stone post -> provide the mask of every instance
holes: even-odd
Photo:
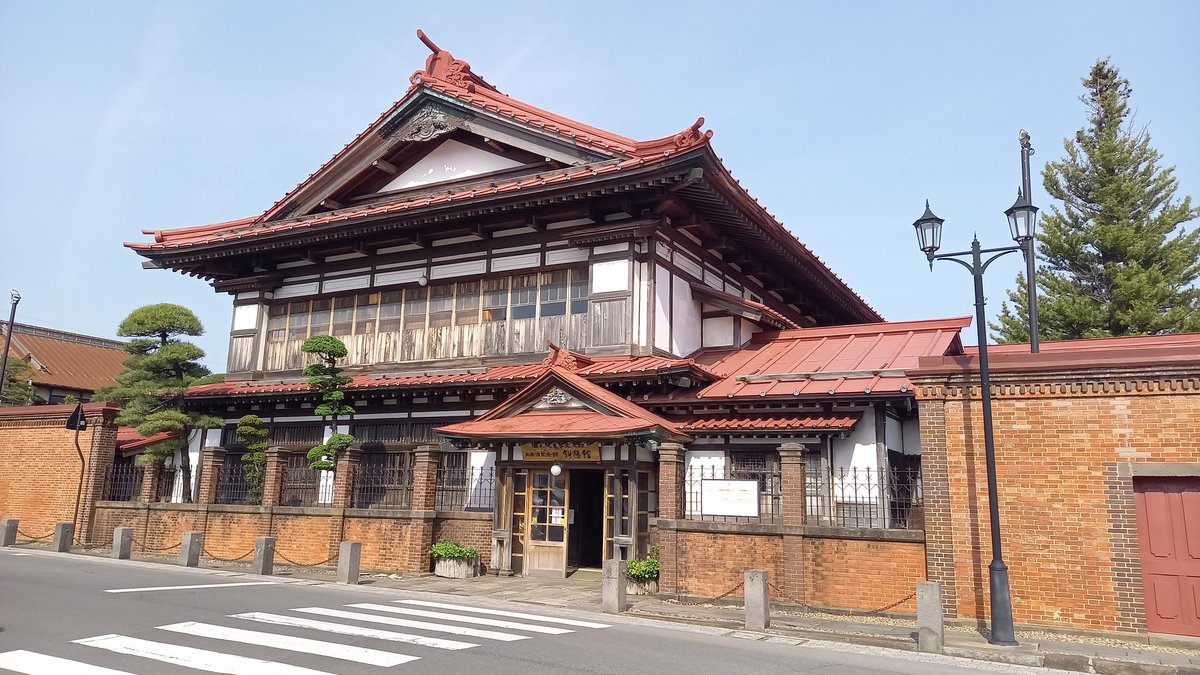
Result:
[[[266,464],[264,472],[264,482],[261,506],[277,506],[280,501],[280,496],[288,454],[282,447],[269,447],[266,451]]]
[[[338,562],[338,583],[358,585],[360,576],[360,567],[362,543],[344,541],[340,543]]]
[[[611,559],[603,561],[602,599],[602,611],[606,613],[618,614],[622,613],[628,609],[627,595],[626,562],[622,560]]]
[[[216,447],[206,447],[201,449],[200,470],[200,483],[196,495],[196,503],[205,504],[213,504],[217,502],[220,473],[223,468],[226,452],[224,448]]]
[[[73,523],[56,523],[52,543],[52,551],[57,552],[69,552],[73,541],[75,526]]]
[[[9,547],[14,545],[16,541],[19,524],[19,519],[5,519],[3,522],[2,539],[0,539],[0,546],[5,547]]]
[[[350,447],[342,451],[337,458],[334,476],[334,484],[331,508],[351,508],[353,501],[354,485],[356,476],[361,460],[361,450],[356,447]]]
[[[924,652],[942,653],[944,645],[944,612],[941,583],[927,581],[918,583],[916,593],[918,637],[919,649]]]
[[[161,465],[157,461],[143,466],[143,475],[139,497],[139,501],[145,503],[151,503],[155,501],[158,483],[161,473]]]
[[[188,567],[198,567],[200,557],[203,547],[203,533],[199,532],[188,532],[183,535],[182,543],[180,553],[180,565]]]
[[[441,451],[438,445],[421,445],[414,450],[412,507],[413,517],[410,527],[410,546],[408,560],[409,570],[424,572],[429,570],[430,561],[428,550],[433,543],[433,531],[436,503],[437,472],[440,462]]]
[[[747,570],[744,574],[744,603],[745,625],[746,630],[755,631],[765,631],[770,625],[770,614],[769,579],[768,572],[764,570]]]
[[[128,527],[116,527],[113,533],[113,541],[111,557],[115,559],[130,559],[131,553],[134,530]]]
[[[255,543],[254,552],[254,556],[251,567],[250,573],[261,575],[273,575],[273,560],[275,549],[276,539],[273,537],[257,537]]]

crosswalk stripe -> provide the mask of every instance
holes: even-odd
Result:
[[[464,623],[492,626],[501,628],[514,629],[553,635],[571,633],[570,629],[541,626],[511,621],[458,615],[454,614],[368,603],[347,605],[354,608],[367,609],[430,618],[454,621]]]
[[[344,644],[258,631],[254,631],[189,621],[170,625],[158,626],[158,629],[214,639],[230,641],[310,654],[319,654],[323,656],[383,667],[389,667],[417,660],[418,657]]]
[[[305,628],[339,634],[386,640],[448,650],[460,650],[480,646],[472,643],[423,636],[312,619],[260,612],[251,612],[230,616],[237,618],[264,623]]]
[[[334,675],[326,672],[254,658],[194,648],[181,645],[163,643],[114,634],[109,634],[73,641],[79,644],[173,664],[193,669],[230,675]]]
[[[441,624],[349,611],[316,607],[295,608],[294,611],[359,621],[370,622],[458,635],[469,637],[509,642],[528,639],[528,636],[457,626]]]
[[[398,603],[425,607],[465,611],[482,614],[534,620],[586,628],[594,628],[599,629],[611,627],[607,624],[539,615],[534,614],[476,607],[446,603],[417,600],[397,600]]]
[[[8,670],[29,675],[40,675],[46,673],[68,673],[82,675],[130,675],[126,672],[93,665],[71,660],[23,650],[15,650],[10,652],[0,653],[0,669]]]
[[[250,586],[274,585],[278,582],[270,581],[254,581],[250,582],[221,583],[168,586],[143,587],[111,589],[106,589],[105,592],[110,593],[122,593],[183,590],[210,589],[218,588]]]

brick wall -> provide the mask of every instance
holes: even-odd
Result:
[[[661,567],[676,570],[675,577],[660,576],[660,590],[666,594],[703,598],[720,597],[741,584],[747,569],[763,569],[769,571],[773,600],[822,608],[887,611],[898,613],[915,613],[915,584],[925,580],[925,550],[919,532],[871,532],[849,533],[828,528],[810,528],[660,520],[654,534],[660,546]],[[739,587],[723,597],[738,600],[743,594]],[[787,556],[788,548],[794,549],[794,558]]]
[[[5,471],[0,472],[0,517],[20,519],[20,540],[27,535],[38,537],[52,532],[56,522],[73,522],[80,472],[80,462],[75,443],[75,432],[64,427],[74,405],[19,408],[0,408],[0,450],[7,459]],[[89,428],[79,434],[79,446],[84,456],[84,476],[77,535],[81,541],[89,542],[92,518],[91,503],[102,492],[104,479],[115,453],[116,427],[113,423],[117,410],[102,404],[87,404],[84,409]]]
[[[462,513],[460,514],[444,514],[448,516],[435,521],[433,533],[434,542],[444,539],[452,540],[466,547],[472,547],[478,550],[480,556],[480,560],[484,567],[490,566],[491,560],[492,526],[491,513],[481,514]],[[486,516],[481,518],[468,516]]]
[[[1166,352],[1156,359],[1128,349],[1123,354],[1079,353],[1074,364],[1052,354],[994,359],[992,366],[993,416],[1002,543],[1010,574],[1014,619],[1019,624],[1041,624],[1114,631],[1145,631],[1132,479],[1139,465],[1173,463],[1186,473],[1200,460],[1200,354],[1180,360]],[[925,472],[929,577],[942,582],[958,617],[988,617],[988,566],[991,556],[983,425],[976,372],[966,358],[955,364],[944,358],[908,375],[918,387]]]

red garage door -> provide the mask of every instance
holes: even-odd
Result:
[[[1135,479],[1135,495],[1148,631],[1200,637],[1200,478]]]

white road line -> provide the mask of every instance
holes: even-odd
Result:
[[[338,623],[262,612],[251,612],[242,614],[230,615],[231,617],[264,623],[297,627],[323,631],[331,633],[386,640],[448,650],[460,650],[480,646],[473,643],[430,637]]]
[[[417,660],[419,657],[344,644],[258,631],[254,631],[189,621],[156,627],[159,629],[196,636],[242,643],[309,654],[319,654],[323,656],[383,667],[389,667]]]
[[[170,586],[144,587],[112,589],[106,589],[105,592],[110,593],[123,593],[140,592],[161,591],[184,590],[218,588],[248,586],[274,585],[278,582],[270,581],[255,581],[253,582],[219,583]]]
[[[82,675],[130,675],[125,671],[115,670],[58,657],[50,656],[24,650],[16,650],[0,654],[0,669],[8,670],[29,675],[40,675],[48,673],[68,673]]]
[[[469,637],[509,642],[528,639],[528,636],[456,626],[404,619],[393,617],[341,610],[316,607],[295,608],[294,611],[333,617],[366,622],[370,622],[458,635]]]
[[[171,644],[112,634],[73,641],[79,644],[168,663],[194,669],[231,675],[334,675],[326,672],[259,659]]]
[[[418,600],[398,600],[393,602],[425,607],[465,611],[482,614],[534,620],[551,623],[555,623],[586,628],[594,628],[599,629],[612,627],[606,624],[525,613],[474,607],[470,606]]]
[[[453,621],[472,624],[492,626],[501,628],[522,630],[539,633],[555,635],[574,632],[569,629],[541,626],[517,622],[458,615],[454,614],[367,603],[347,605],[355,608],[368,609],[415,616]]]

